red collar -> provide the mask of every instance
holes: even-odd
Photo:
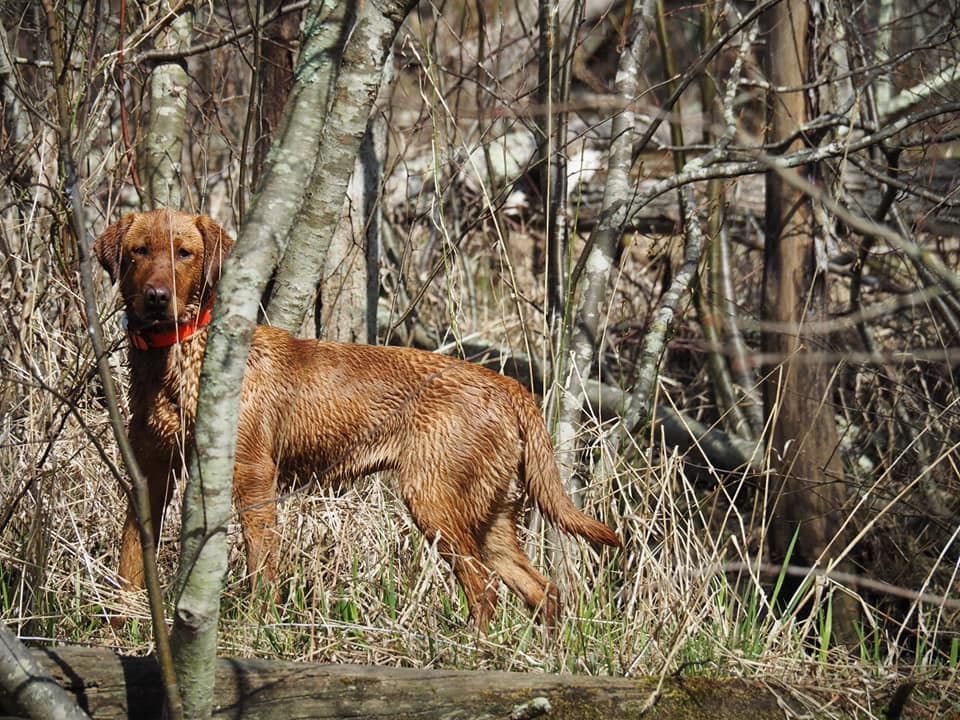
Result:
[[[199,330],[205,327],[211,320],[215,294],[211,292],[206,302],[201,309],[197,317],[184,323],[175,325],[172,329],[152,331],[147,330],[141,331],[128,330],[128,335],[133,346],[140,350],[168,347],[181,342],[189,338]]]

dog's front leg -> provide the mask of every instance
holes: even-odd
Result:
[[[138,463],[147,483],[150,505],[150,524],[155,547],[159,540],[164,511],[171,497],[174,479],[174,475],[179,469],[173,461],[169,452],[165,453],[156,447],[151,447],[149,441],[140,441],[135,438],[132,442]],[[140,538],[140,523],[134,502],[133,490],[128,495],[128,506],[121,538],[118,573],[124,588],[130,590],[144,588],[144,573],[143,554]]]
[[[253,591],[259,590],[258,585],[267,585],[274,580],[276,573],[278,538],[276,531],[277,515],[277,488],[276,467],[270,457],[251,459],[238,455],[235,465],[234,480],[235,503],[238,511],[245,546],[248,578]]]

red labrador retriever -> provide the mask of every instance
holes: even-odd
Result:
[[[233,483],[251,579],[272,580],[276,570],[276,501],[279,481],[318,474],[325,483],[385,470],[394,470],[401,494],[417,526],[449,562],[464,591],[473,623],[484,631],[495,610],[499,578],[548,624],[555,624],[560,605],[557,587],[533,567],[518,542],[516,521],[525,491],[554,524],[591,542],[619,547],[619,538],[610,528],[580,512],[563,490],[547,430],[531,395],[517,382],[475,364],[419,350],[298,339],[280,329],[258,325],[253,338],[243,385]],[[184,453],[192,441],[201,364],[220,264],[235,242],[209,217],[163,209],[126,215],[106,229],[93,246],[100,261],[120,288],[126,307],[130,348],[130,437],[150,488],[152,518],[156,534],[173,482],[182,469]],[[143,567],[135,514],[131,505],[123,528],[119,573],[129,587],[143,587]]]

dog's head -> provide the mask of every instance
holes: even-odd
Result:
[[[219,278],[222,259],[233,249],[234,241],[225,230],[207,216],[166,209],[160,209],[142,213],[128,213],[107,228],[94,242],[94,252],[114,282],[119,281],[131,326],[140,328],[184,322],[195,315]]]

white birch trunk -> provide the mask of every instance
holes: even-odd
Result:
[[[157,65],[150,76],[149,85],[150,100],[142,158],[147,197],[146,204],[151,208],[169,207],[179,209],[182,203],[182,159],[186,129],[187,88],[189,81],[185,65],[177,62],[165,62]],[[193,23],[193,14],[188,5],[186,10],[177,15],[157,43],[158,50],[184,50],[190,46]],[[168,12],[172,3],[167,0],[163,4]]]

